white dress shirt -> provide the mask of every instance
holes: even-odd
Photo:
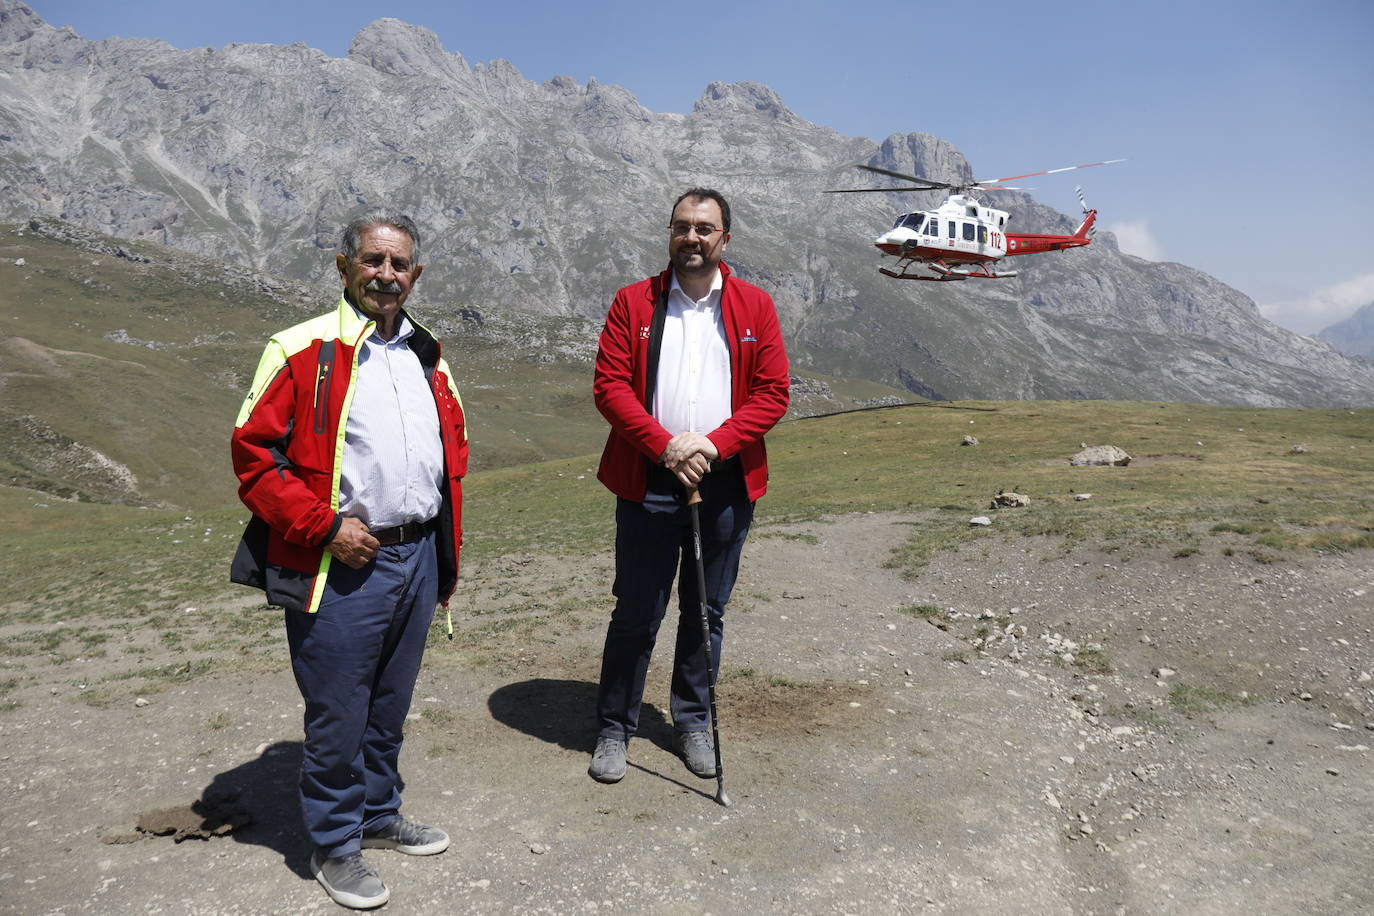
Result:
[[[730,355],[720,308],[723,281],[718,268],[709,291],[702,300],[694,300],[683,291],[674,272],[669,292],[653,400],[653,415],[673,436],[684,432],[709,433],[724,423],[732,414]]]
[[[347,418],[340,479],[339,512],[345,516],[358,518],[374,530],[433,519],[441,507],[444,464],[437,409],[417,355],[406,342],[415,327],[402,315],[396,335],[388,342],[374,332],[359,347],[357,380]]]

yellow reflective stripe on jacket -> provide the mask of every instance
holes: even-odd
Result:
[[[357,384],[359,348],[375,327],[375,322],[369,319],[361,319],[355,309],[341,296],[337,312],[337,336],[333,340],[349,344],[352,348],[347,386],[338,419],[333,453],[330,492],[330,509],[338,513],[343,453],[345,448],[347,419]],[[320,565],[305,609],[307,613],[316,613],[321,602],[333,556],[326,548],[322,553]]]

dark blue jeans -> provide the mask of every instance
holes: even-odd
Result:
[[[432,532],[416,542],[380,548],[374,561],[356,571],[335,560],[331,565],[318,614],[286,611],[286,626],[293,670],[305,705],[304,721],[305,737],[299,786],[302,814],[309,839],[326,857],[358,853],[363,830],[381,829],[399,813],[402,782],[397,768],[403,729],[437,599],[437,574],[434,536]]]
[[[698,593],[690,516],[683,494],[661,485],[651,488],[642,503],[617,499],[616,572],[613,593],[617,600],[606,634],[598,699],[599,735],[627,740],[636,732],[651,654],[670,599],[674,578],[678,577],[679,612],[669,710],[676,731],[700,731],[709,727],[708,679],[702,647],[701,607]],[[712,643],[713,677],[719,672],[723,638],[723,615],[738,573],[740,556],[754,512],[737,465],[731,465],[702,479],[700,513],[708,613]]]

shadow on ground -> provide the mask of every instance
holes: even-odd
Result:
[[[503,686],[492,693],[488,700],[488,707],[495,720],[516,730],[569,750],[590,754],[595,746],[597,727],[595,712],[598,684],[590,682],[561,679],[536,678]],[[660,709],[646,703],[642,705],[637,736],[671,752],[672,727]]]
[[[280,741],[266,748],[259,756],[232,769],[216,775],[190,809],[208,819],[229,805],[235,805],[247,815],[248,823],[229,834],[237,842],[269,848],[281,855],[286,866],[300,877],[313,880],[309,870],[309,848],[301,827],[297,792],[303,745],[298,741]]]

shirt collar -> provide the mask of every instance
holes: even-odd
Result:
[[[717,267],[715,271],[710,289],[706,298],[709,302],[714,295],[723,289],[723,278],[721,270]],[[681,288],[675,270],[671,272],[671,278],[669,290],[670,296],[675,290],[687,301],[695,305],[695,301]]]
[[[397,333],[388,341],[379,337],[376,326],[368,339],[374,338],[384,344],[395,344],[405,340],[416,330],[403,310],[400,314],[400,320],[397,326]],[[347,303],[361,321],[368,322],[375,321],[366,315],[352,302]]]
[[[415,328],[403,311],[400,315],[400,320],[398,324],[396,333],[390,341],[387,341],[388,344],[396,344],[405,341],[414,332]]]

